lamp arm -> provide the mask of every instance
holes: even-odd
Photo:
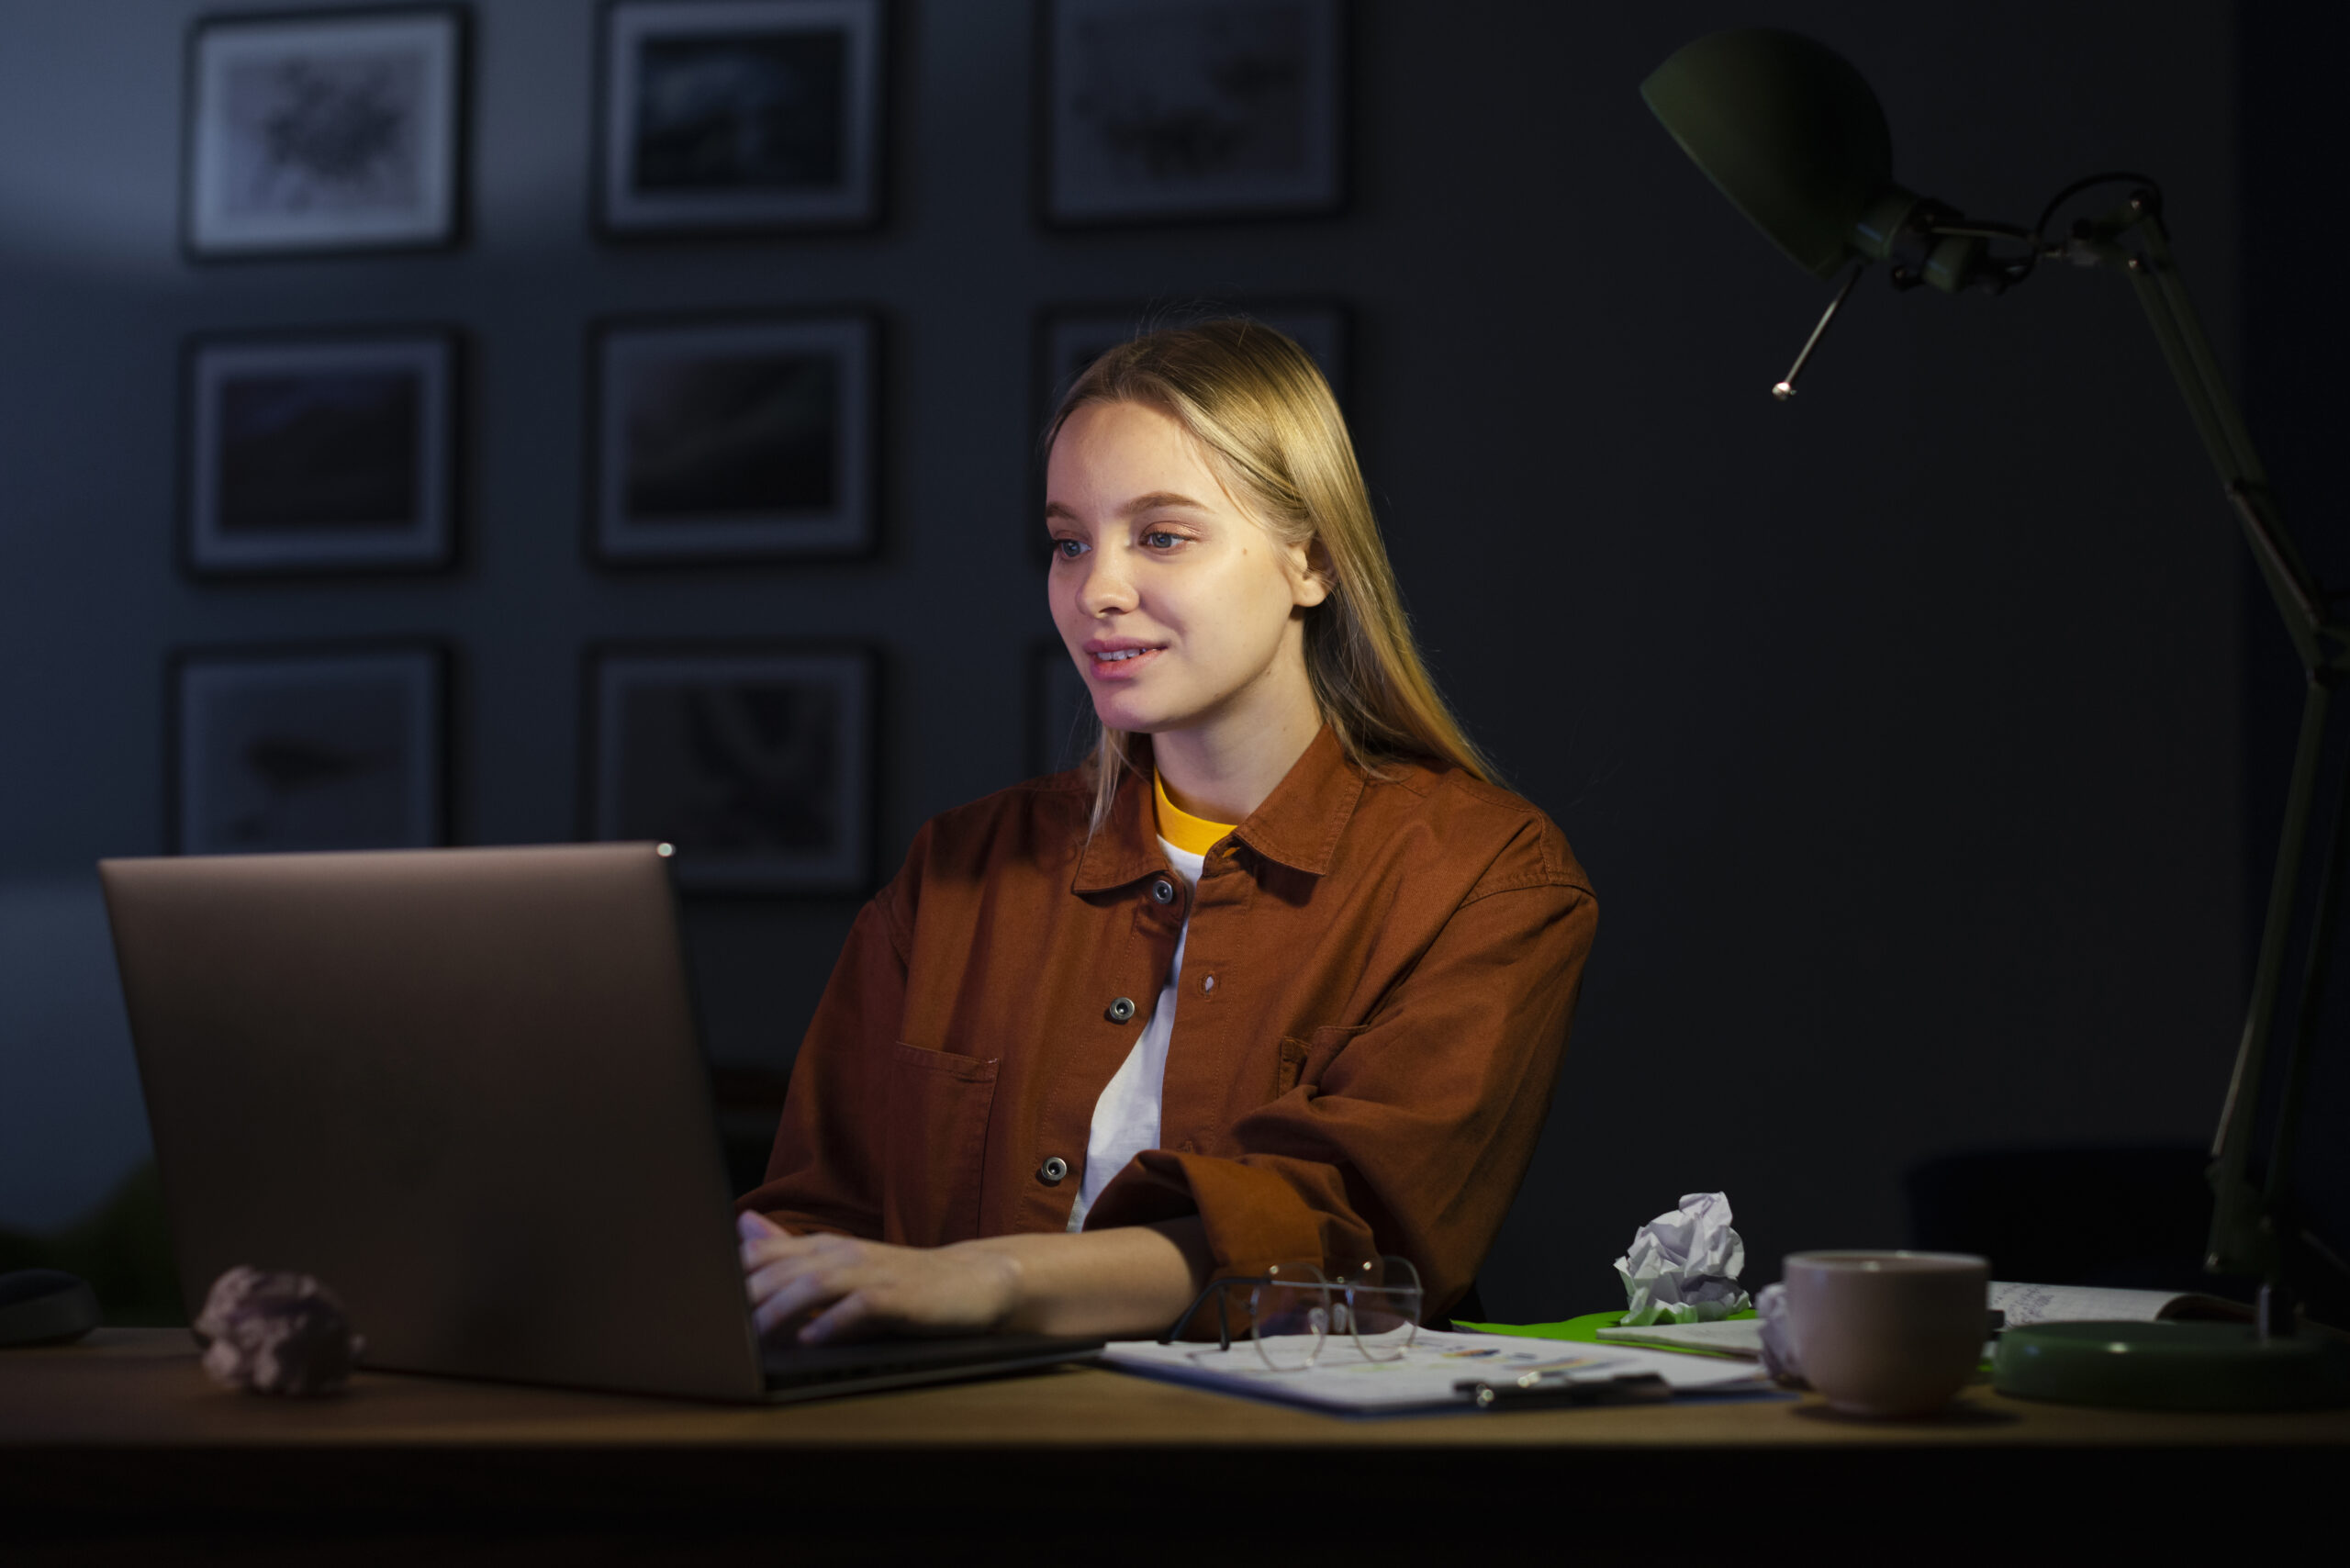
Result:
[[[2326,595],[2293,542],[2237,404],[2230,392],[2207,333],[2177,272],[2159,214],[2147,196],[2132,196],[2128,226],[2140,235],[2144,254],[2124,254],[2123,265],[2162,349],[2293,644],[2307,670],[2342,669],[2350,647],[2337,628],[2330,626]]]
[[[2258,1131],[2260,1092],[2274,1031],[2333,710],[2333,689],[2350,668],[2350,636],[2333,616],[2327,595],[2294,543],[2209,337],[2176,268],[2155,197],[2143,190],[2120,213],[2076,230],[2075,253],[2121,263],[2137,294],[2309,679],[2246,1019],[2213,1146],[2210,1177],[2216,1201],[2205,1266],[2211,1271],[2257,1274],[2281,1311],[2263,1311],[2263,1326],[2288,1332],[2296,1234],[2289,1174],[2300,1113],[2350,854],[2350,790],[2336,801],[2286,1059],[2266,1179],[2255,1185],[2249,1165]],[[2117,243],[2125,232],[2138,236],[2138,250]]]
[[[2310,1239],[2299,1225],[2290,1187],[2290,1174],[2300,1126],[2299,1108],[2310,1072],[2332,957],[2330,935],[2337,921],[2350,853],[2350,790],[2346,787],[2335,799],[2325,861],[2316,895],[2312,935],[2303,974],[2302,994],[2295,1014],[2295,1034],[2288,1048],[2277,1124],[2264,1193],[2266,1214],[2288,1227],[2284,1242],[2288,1247],[2295,1235]],[[2331,683],[2311,682],[2309,691],[2331,697]]]
[[[2273,1159],[2265,1187],[2254,1185],[2247,1165],[2256,1137],[2259,1096],[2281,985],[2331,710],[2331,681],[2312,680],[2308,683],[2278,848],[2245,1020],[2211,1152],[2210,1178],[2215,1205],[2205,1265],[2210,1272],[2253,1274],[2273,1282],[2282,1262],[2280,1244],[2269,1218],[2274,1202],[2284,1198],[2285,1168]],[[2327,939],[2339,879],[2330,873],[2304,980],[2300,1025],[2292,1043],[2286,1093],[2277,1117],[2282,1153],[2288,1153],[2312,1023],[2312,982],[2322,986]],[[2334,862],[2340,861],[2342,826],[2337,810]]]

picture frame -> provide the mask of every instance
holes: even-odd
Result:
[[[1048,306],[1035,316],[1032,427],[1041,438],[1058,403],[1079,375],[1106,350],[1142,333],[1199,320],[1240,316],[1262,322],[1292,336],[1315,358],[1342,408],[1347,401],[1352,333],[1352,312],[1338,300],[1291,298],[1236,302],[1227,306],[1093,303]],[[1050,562],[1049,543],[1043,530],[1045,465],[1041,454],[1035,466],[1028,516],[1022,533],[1026,554],[1041,566]]]
[[[607,0],[600,21],[593,226],[606,239],[703,238],[872,228],[881,221],[884,207],[887,0]]]
[[[876,823],[878,661],[871,648],[773,644],[610,644],[592,646],[587,655],[583,836],[599,840],[655,840],[672,844],[677,886],[688,892],[732,894],[857,894],[870,888]]]
[[[844,314],[612,319],[591,327],[587,548],[591,560],[609,566],[687,565],[855,557],[871,553],[877,544],[878,321],[870,312]]]
[[[1028,651],[1025,709],[1026,772],[1033,777],[1061,772],[1080,765],[1100,734],[1083,676],[1059,637],[1037,641]]]
[[[197,17],[188,34],[182,244],[195,260],[438,249],[455,246],[463,232],[469,12],[458,6],[241,14]]]
[[[170,656],[167,679],[166,844],[173,854],[428,847],[448,841],[450,650],[437,642],[413,641],[187,648]]]
[[[1058,227],[1330,216],[1344,210],[1347,198],[1347,6],[1342,0],[1045,0],[1037,28],[1037,205],[1042,223]]]
[[[196,336],[184,346],[180,557],[185,570],[200,577],[440,571],[454,565],[458,545],[463,342],[452,328],[420,328],[317,333]]]

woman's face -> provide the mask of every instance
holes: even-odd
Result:
[[[1147,404],[1116,402],[1083,405],[1062,425],[1048,457],[1046,522],[1054,545],[1048,594],[1058,630],[1084,676],[1098,716],[1107,728],[1157,734],[1210,726],[1263,706],[1313,701],[1304,668],[1301,609],[1324,600],[1326,583],[1311,567],[1308,546],[1281,544],[1230,496],[1189,433],[1171,417]]]

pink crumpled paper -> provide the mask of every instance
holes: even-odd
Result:
[[[215,1282],[193,1329],[205,1347],[204,1370],[222,1385],[282,1396],[316,1396],[339,1393],[346,1384],[365,1341],[352,1329],[341,1303],[330,1289],[310,1275],[240,1266],[227,1271]]]

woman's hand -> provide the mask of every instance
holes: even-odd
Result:
[[[755,1325],[763,1337],[797,1318],[806,1318],[794,1338],[806,1345],[885,1334],[941,1335],[987,1333],[1004,1327],[1020,1302],[1022,1266],[1017,1259],[1000,1251],[960,1247],[909,1248],[822,1233],[794,1236],[754,1211],[738,1216],[741,1254]]]
[[[973,1239],[933,1249],[901,1247],[825,1233],[793,1235],[754,1211],[737,1216],[741,1255],[757,1330],[764,1337],[802,1318],[795,1338],[808,1344],[886,1334],[945,1335],[1013,1331],[1079,1337],[1142,1337],[1158,1333],[1203,1285],[1212,1264],[1198,1216],[1098,1232],[1017,1234]]]

